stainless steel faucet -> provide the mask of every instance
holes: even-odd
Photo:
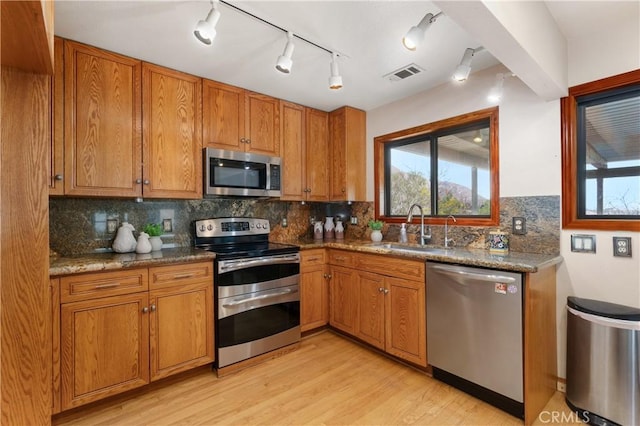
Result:
[[[407,218],[407,223],[411,223],[413,216],[413,211],[415,207],[418,207],[420,213],[421,219],[420,245],[426,245],[427,241],[431,239],[431,229],[432,228],[428,227],[428,234],[425,233],[424,215],[422,206],[418,204],[412,204],[409,210]]]
[[[449,243],[453,242],[453,239],[449,239],[448,236],[448,219],[451,218],[455,224],[455,222],[457,222],[456,218],[452,215],[450,215],[445,218],[444,238],[444,247],[447,248],[449,247]]]

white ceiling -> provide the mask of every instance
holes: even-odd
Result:
[[[413,52],[404,49],[401,42],[402,36],[428,12],[436,14],[439,10],[432,2],[422,1],[233,1],[233,5],[330,50],[340,52],[339,65],[345,86],[339,91],[328,90],[330,53],[296,38],[291,75],[285,75],[275,70],[276,59],[283,51],[286,40],[285,33],[246,15],[224,4],[220,5],[221,18],[217,26],[217,36],[212,46],[206,46],[198,42],[192,34],[197,21],[205,18],[210,6],[209,1],[193,0],[153,1],[78,1],[60,0],[55,2],[55,31],[57,35],[207,78],[238,86],[327,111],[346,105],[368,110],[451,81],[451,75],[467,47],[478,48],[478,43],[450,18],[443,14],[429,29],[423,45]],[[600,26],[625,14],[637,12],[637,2],[593,1],[546,2],[564,37],[577,37],[595,25]],[[398,82],[385,79],[384,75],[411,63],[419,65],[425,72]],[[472,72],[493,66],[499,63],[487,50],[473,57]]]

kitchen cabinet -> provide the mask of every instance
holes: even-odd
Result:
[[[336,297],[341,304],[334,307],[334,294],[331,294],[331,325],[356,337],[388,353],[423,367],[427,367],[426,346],[426,326],[425,267],[424,262],[337,250],[329,250],[329,261],[331,268],[331,291],[336,290]],[[347,308],[351,313],[334,312]],[[334,315],[340,319],[334,324]],[[345,304],[342,300],[349,300],[349,305]],[[336,281],[336,270],[339,275]]]
[[[197,199],[202,197],[202,168],[201,79],[196,77],[82,44],[64,40],[64,89],[63,112],[55,107],[59,104],[54,101],[54,143],[56,147],[64,145],[64,195],[167,198],[178,199]],[[63,114],[64,128],[63,136],[57,131],[58,113]],[[57,172],[52,180],[61,179]],[[59,88],[55,85],[54,100]],[[56,187],[55,194],[61,194]]]
[[[214,332],[212,264],[208,262],[194,264],[156,267],[149,269],[150,345],[151,381],[214,361]]]
[[[59,279],[60,310],[59,355],[54,350],[53,387],[55,393],[59,389],[60,410],[65,410],[145,385],[152,381],[211,362],[214,358],[213,345],[214,334],[212,268],[212,262],[195,263],[64,276]],[[57,321],[55,308],[53,324]],[[56,355],[60,359],[57,366]],[[59,378],[55,376],[59,368]]]
[[[280,156],[280,127],[279,123],[280,107],[278,99],[233,86],[205,79],[203,83],[203,137],[205,146],[214,148],[249,152],[272,156]]]
[[[327,113],[288,102],[281,101],[280,105],[281,133],[281,149],[283,164],[282,171],[283,175],[281,195],[280,200],[299,201],[328,201],[329,179],[328,169],[329,163],[328,128]]]
[[[64,121],[65,166],[64,193],[69,195],[128,197],[139,197],[142,193],[141,181],[142,147],[141,75],[142,63],[138,60],[71,41],[64,40]]]
[[[366,148],[366,112],[346,106],[329,113],[330,165],[331,172],[329,197],[331,201],[366,201],[366,162],[365,158]]]
[[[202,82],[201,78],[143,62],[142,72],[143,114],[143,143],[142,156],[143,196],[151,198],[195,199],[202,198],[202,118],[201,104]]]
[[[62,38],[54,37],[54,73],[52,77],[51,115],[53,120],[52,127],[51,148],[49,152],[48,164],[49,168],[49,195],[64,195],[64,110],[63,106],[64,96],[64,43]]]
[[[329,299],[328,275],[325,260],[325,249],[301,250],[300,279],[300,297],[301,313],[300,324],[302,332],[327,325],[329,321]]]

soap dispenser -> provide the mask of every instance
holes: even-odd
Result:
[[[407,243],[407,237],[406,224],[402,222],[401,226],[399,240],[399,242],[403,243]]]

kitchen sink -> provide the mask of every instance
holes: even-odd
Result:
[[[446,252],[446,250],[441,248],[424,246],[410,245],[395,243],[373,243],[369,246],[379,248],[388,249],[396,251],[401,251],[419,253],[439,253]]]

